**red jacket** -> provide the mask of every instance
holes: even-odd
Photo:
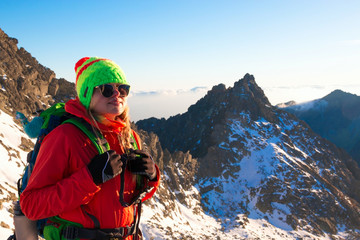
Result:
[[[63,219],[82,224],[86,228],[94,228],[93,221],[84,211],[93,215],[99,220],[101,228],[114,228],[128,226],[134,222],[134,206],[123,208],[119,201],[120,185],[120,175],[98,186],[93,182],[92,177],[87,168],[87,166],[92,158],[98,154],[96,148],[82,131],[72,124],[64,124],[59,126],[48,134],[44,139],[38,154],[36,163],[26,188],[20,197],[21,209],[28,218],[33,219],[38,219],[47,218],[53,216],[58,216]],[[71,100],[65,104],[66,111],[72,114],[83,118],[90,122],[85,109],[78,100]],[[125,196],[125,201],[130,201],[135,189],[136,183],[136,176],[125,170],[125,188],[124,192],[129,194]],[[124,150],[120,147],[117,136],[117,128],[110,132],[106,131],[103,136],[107,139],[111,149],[116,151],[119,154],[123,154]],[[154,188],[144,197],[143,202],[154,194],[160,183],[160,174],[159,169],[156,165],[157,177],[157,181],[148,181],[148,185]],[[133,134],[140,148],[141,145],[139,137],[134,131]]]

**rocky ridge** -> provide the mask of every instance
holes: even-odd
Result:
[[[334,143],[339,147],[345,149],[360,165],[360,97],[356,95],[344,92],[340,90],[335,90],[323,98],[304,103],[294,104],[287,106],[277,106],[295,115],[306,122],[315,132]]]
[[[294,231],[304,230],[319,236],[326,234],[336,234],[344,225],[348,229],[358,229],[360,225],[360,192],[357,187],[360,179],[359,168],[352,158],[345,152],[312,131],[307,124],[291,114],[271,106],[263,92],[257,85],[253,76],[246,73],[244,78],[235,83],[233,88],[226,89],[222,84],[214,87],[206,96],[190,107],[186,113],[166,119],[148,119],[137,122],[138,127],[148,131],[153,131],[158,135],[163,147],[173,151],[177,150],[188,151],[199,160],[199,169],[196,175],[196,185],[200,191],[203,209],[221,219],[224,229],[232,229],[240,226],[245,227],[250,218],[263,218],[276,225],[281,222]]]
[[[23,48],[17,48],[18,40],[10,37],[0,29],[0,82],[1,86],[0,97],[0,108],[6,112],[12,114],[17,111],[23,112],[24,114],[29,115],[37,110],[44,109],[56,102],[66,101],[71,98],[74,98],[76,95],[74,83],[70,83],[64,79],[57,79],[55,73],[48,68],[42,65]]]

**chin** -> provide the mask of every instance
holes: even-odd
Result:
[[[116,116],[117,116],[121,115],[124,111],[124,109],[119,109],[115,110],[109,113]]]

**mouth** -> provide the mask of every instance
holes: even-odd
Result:
[[[109,104],[118,106],[119,105],[123,104],[123,102],[119,99],[112,99],[107,103]]]
[[[108,103],[108,104],[112,105],[116,105],[117,106],[122,104],[122,102],[118,101],[112,101]]]

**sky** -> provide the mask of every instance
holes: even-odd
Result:
[[[75,81],[74,66],[77,60],[85,56],[97,56],[112,59],[123,69],[131,86],[131,95],[129,101],[133,121],[150,117],[168,117],[185,111],[215,85],[222,83],[230,88],[247,73],[254,75],[256,82],[264,91],[272,105],[293,100],[300,102],[321,98],[337,88],[360,96],[360,1],[354,0],[339,1],[329,0],[304,0],[300,1],[268,0],[249,1],[179,0],[93,1],[72,1],[68,0],[56,1],[30,1],[0,0],[1,17],[0,28],[11,37],[18,39],[18,47],[23,47],[43,65],[53,70],[58,78],[64,78],[71,82]]]

